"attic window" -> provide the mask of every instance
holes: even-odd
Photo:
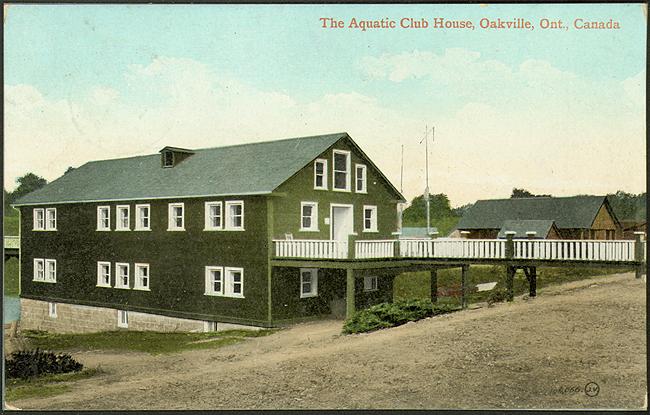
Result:
[[[174,155],[172,151],[164,151],[163,154],[163,167],[173,167],[174,163]]]

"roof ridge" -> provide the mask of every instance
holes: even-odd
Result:
[[[197,152],[210,150],[248,146],[284,142],[293,140],[310,139],[314,139],[328,137],[348,135],[347,131],[338,133],[322,134],[318,135],[308,136],[294,137],[274,140],[274,139],[262,141],[258,141],[249,143],[231,144],[231,145],[207,147],[195,149],[184,149],[187,150]],[[159,157],[160,153],[159,151],[155,153],[141,155],[94,160],[89,161],[85,164],[110,161],[134,159],[154,156]],[[167,146],[163,148],[172,147],[173,146]]]
[[[523,200],[558,199],[584,198],[588,197],[599,198],[603,198],[607,195],[576,195],[572,196],[548,196],[526,197],[508,198],[486,199],[480,199],[476,202],[483,201],[502,201]]]

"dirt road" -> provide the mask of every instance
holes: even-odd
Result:
[[[138,353],[118,354],[90,352],[75,355],[89,367],[101,366],[105,373],[96,377],[76,382],[70,392],[54,397],[10,402],[21,409],[96,409],[367,408],[642,408],[646,395],[645,284],[628,273],[545,288],[535,300],[516,299],[514,303],[480,308],[432,318],[375,333],[350,336],[340,336],[341,322],[332,320],[298,325],[267,337],[250,339],[243,343],[214,350],[189,351],[173,355],[153,356]],[[585,393],[585,385],[591,382],[599,385],[588,389],[590,396]]]

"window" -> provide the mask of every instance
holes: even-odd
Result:
[[[377,206],[364,206],[363,213],[364,211],[363,232],[377,232]]]
[[[98,206],[97,211],[97,231],[106,231],[110,230],[110,206]]]
[[[223,268],[214,266],[205,266],[205,295],[216,295],[220,296],[224,294],[223,287]]]
[[[33,209],[33,230],[44,230],[45,226],[44,209],[40,208],[38,209]]]
[[[226,201],[226,230],[244,230],[244,201]]]
[[[205,202],[205,230],[220,230],[223,228],[222,219],[222,202]]]
[[[314,189],[328,190],[327,171],[327,159],[316,159],[314,165]]]
[[[139,204],[135,206],[136,215],[136,219],[135,230],[150,230],[150,204]]]
[[[361,164],[356,164],[355,167],[356,174],[355,175],[355,184],[356,182],[355,191],[358,193],[367,193],[367,189],[366,166]]]
[[[163,167],[173,167],[174,163],[174,155],[172,151],[164,151],[163,154]]]
[[[346,191],[350,191],[350,152],[341,150],[333,150],[333,190]]]
[[[111,287],[111,262],[97,262],[97,287]]]
[[[57,316],[57,304],[52,302],[49,302],[48,305],[48,311],[49,317],[54,318],[58,317]]]
[[[47,208],[45,211],[46,220],[45,225],[45,229],[48,230],[52,231],[56,231],[56,208]]]
[[[378,277],[376,276],[367,276],[365,277],[364,278],[364,291],[376,291],[378,288]]]
[[[48,282],[56,282],[56,260],[52,259],[45,259],[45,281]]]
[[[129,289],[129,264],[125,263],[116,263],[116,279],[115,288]]]
[[[169,203],[168,224],[168,231],[184,231],[184,203]]]
[[[243,298],[243,268],[225,268],[226,283],[224,289],[225,287],[225,296],[234,297],[238,297]]]
[[[33,280],[36,281],[44,281],[45,279],[45,275],[44,260],[42,259],[34,259],[34,270]]]
[[[135,282],[134,289],[139,290],[143,290],[150,291],[150,284],[149,277],[150,279],[149,268],[149,264],[139,264],[134,264],[135,270]]]
[[[213,321],[204,321],[203,330],[205,332],[212,332],[217,331],[217,323]]]
[[[315,202],[301,202],[301,231],[318,231],[318,204]]]
[[[118,310],[118,319],[117,326],[123,328],[128,328],[128,312],[123,310]]]
[[[116,208],[116,230],[121,231],[130,230],[130,207],[127,205],[117,205]]]
[[[318,277],[317,269],[307,268],[300,268],[300,298],[313,297],[318,295],[317,287]]]

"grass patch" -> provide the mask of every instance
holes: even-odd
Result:
[[[368,308],[355,312],[351,318],[347,319],[343,327],[343,333],[348,334],[368,332],[401,325],[411,321],[416,321],[424,318],[459,310],[456,306],[444,304],[433,304],[428,300],[410,300],[391,303],[383,303],[374,305]]]
[[[4,262],[4,276],[3,274],[4,293],[5,295],[16,296],[19,294],[19,274],[18,270],[19,266],[18,258],[12,258]]]
[[[31,380],[15,379],[8,380],[6,383],[6,392],[5,396],[7,401],[14,401],[22,399],[53,396],[67,392],[71,389],[70,385],[65,383],[88,378],[103,372],[99,369],[86,369],[80,372],[52,375],[48,375]]]
[[[15,215],[4,216],[3,222],[4,226],[3,231],[5,236],[11,236],[9,235],[18,236],[19,234],[19,217],[17,214]]]
[[[70,350],[78,351],[95,350],[134,351],[155,354],[173,353],[188,350],[216,348],[242,341],[246,338],[266,336],[278,330],[261,330],[257,331],[241,330],[233,330],[220,332],[194,333],[174,332],[170,333],[137,331],[111,331],[95,333],[73,334],[62,334],[39,331],[26,331],[22,333],[28,341],[31,347],[57,351]]]
[[[619,268],[558,267],[539,267],[537,271],[537,286],[538,290],[543,287],[591,278],[595,276],[624,272],[626,270]],[[394,287],[394,300],[417,299],[430,300],[430,277],[428,272],[410,272],[402,274],[395,278]],[[469,271],[470,285],[498,281],[497,287],[505,287],[505,266],[473,265]],[[438,270],[438,290],[460,288],[461,272],[459,268]],[[528,292],[528,282],[522,270],[517,270],[514,281],[514,292],[516,296]],[[467,297],[470,303],[487,301],[490,291],[473,292]],[[446,297],[438,296],[438,303],[447,304],[460,304],[460,297],[456,296]]]

